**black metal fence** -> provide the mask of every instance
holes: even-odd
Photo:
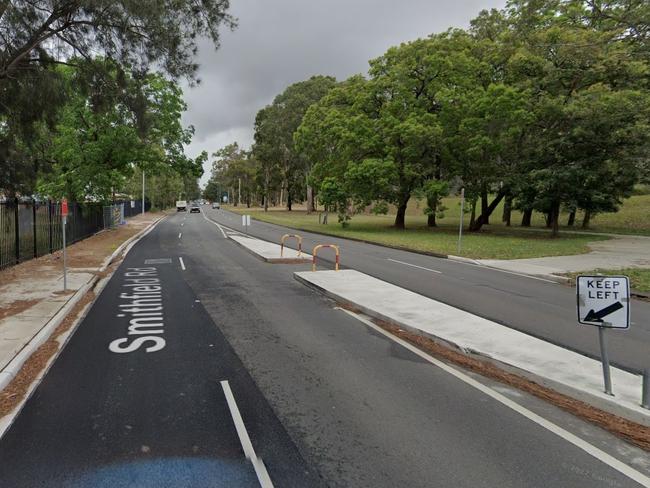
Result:
[[[62,223],[60,202],[41,202],[35,201],[25,202],[16,200],[9,202],[0,202],[0,269],[51,253],[62,248]],[[112,225],[105,218],[105,206],[100,203],[69,203],[66,239],[69,244],[82,240]],[[134,202],[121,202],[125,218],[142,212],[142,201]],[[149,210],[150,205],[146,201],[145,210]]]

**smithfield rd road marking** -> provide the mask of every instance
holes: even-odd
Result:
[[[182,257],[179,257],[180,267],[181,265],[182,270],[186,270],[186,268]]]
[[[437,270],[424,267],[409,263],[389,258],[387,258],[387,260],[393,262],[412,267],[440,274],[442,274],[442,272]]]
[[[128,292],[120,293],[119,298],[128,302],[119,305],[117,317],[122,318],[129,314],[129,323],[127,336],[113,340],[108,347],[111,352],[120,354],[133,352],[146,345],[145,352],[150,353],[160,351],[165,347],[166,341],[162,336],[164,332],[164,324],[162,300],[162,286],[155,267],[128,268],[124,275],[124,283],[121,287],[126,287]]]
[[[274,488],[263,461],[256,455],[233,394],[229,385],[228,379],[220,382],[225,395],[230,412],[246,458],[251,461],[255,470],[259,483],[262,488]]]
[[[497,401],[584,451],[595,458],[645,487],[650,488],[650,478],[559,426],[538,415],[463,373],[438,360],[398,337],[386,331],[374,323],[355,313],[336,306],[336,308],[355,318],[369,327],[402,346],[418,356],[485,394]]]

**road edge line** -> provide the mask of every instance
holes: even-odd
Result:
[[[459,370],[450,366],[402,339],[394,335],[356,313],[340,307],[336,307],[344,312],[423,359],[490,397],[568,442],[579,448],[588,454],[622,474],[645,487],[650,487],[650,478],[642,473],[572,433],[515,402],[502,394],[481,383]]]

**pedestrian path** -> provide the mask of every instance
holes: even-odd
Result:
[[[638,236],[617,236],[605,241],[596,241],[589,244],[591,252],[579,255],[507,260],[477,260],[479,264],[508,271],[544,277],[551,277],[564,273],[588,271],[599,269],[619,269],[631,267],[650,268],[650,237]]]

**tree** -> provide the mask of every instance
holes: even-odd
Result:
[[[190,142],[193,129],[181,127],[180,119],[185,107],[180,89],[173,83],[156,74],[149,74],[137,79],[122,71],[120,66],[107,59],[79,62],[81,69],[72,70],[68,67],[59,68],[67,82],[66,89],[68,101],[61,111],[56,129],[42,136],[48,141],[47,155],[52,162],[50,170],[42,172],[39,188],[45,194],[83,200],[87,198],[106,200],[122,188],[136,166],[147,171],[150,175],[168,169],[195,179],[201,175],[203,156],[191,161],[184,155],[183,146]],[[83,79],[90,75],[90,80]]]
[[[61,71],[55,68],[61,64],[72,68],[98,68],[97,76],[102,77],[102,66],[90,62],[97,52],[137,78],[145,75],[152,65],[173,80],[184,77],[192,83],[198,81],[196,64],[197,38],[208,37],[218,48],[220,27],[235,28],[235,20],[228,14],[229,0],[207,0],[199,3],[184,1],[170,3],[147,0],[138,2],[96,0],[91,2],[48,0],[40,1],[13,0],[0,3],[0,33],[4,42],[0,54],[0,163],[0,190],[12,195],[16,192],[29,193],[34,190],[38,173],[53,162],[42,157],[44,148],[37,145],[44,141],[40,136],[44,130],[51,130],[59,119],[61,106],[67,101]]]
[[[310,106],[321,99],[336,83],[334,78],[327,76],[314,76],[307,80],[292,84],[274,99],[272,105],[264,109],[256,119],[255,146],[254,150],[257,158],[267,167],[273,166],[281,174],[283,187],[286,191],[287,199],[287,209],[291,210],[293,201],[303,187],[306,191],[309,211],[314,208],[312,188],[307,182],[311,168],[311,161],[298,151],[294,143],[294,134],[302,121],[304,115]]]

